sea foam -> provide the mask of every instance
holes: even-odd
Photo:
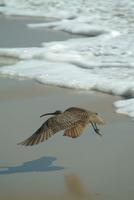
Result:
[[[74,0],[70,1],[64,0],[60,1],[56,0],[29,0],[24,0],[20,1],[16,0],[0,0],[0,12],[6,15],[10,15],[14,14],[19,15],[23,15],[49,17],[49,22],[30,24],[28,24],[28,28],[32,28],[53,29],[67,32],[79,35],[79,38],[71,39],[59,42],[51,42],[43,43],[42,47],[34,48],[26,48],[0,49],[0,56],[8,58],[8,57],[17,59],[15,63],[7,66],[0,67],[0,73],[7,76],[21,77],[33,79],[39,81],[44,84],[51,84],[63,87],[88,90],[95,90],[108,93],[122,96],[128,98],[114,103],[114,105],[119,113],[124,113],[132,117],[134,116],[134,64],[133,60],[134,52],[134,44],[133,40],[134,36],[133,31],[134,27],[133,22],[134,2],[130,0],[128,1],[124,0],[119,2],[111,0],[99,2],[99,7],[97,1],[92,1]]]

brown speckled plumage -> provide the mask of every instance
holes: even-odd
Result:
[[[27,146],[31,146],[37,144],[46,140],[50,137],[56,133],[60,131],[65,130],[63,135],[66,136],[70,137],[75,138],[81,135],[86,127],[88,125],[92,125],[92,126],[94,130],[97,134],[101,135],[98,128],[96,124],[102,124],[103,126],[104,122],[103,119],[97,113],[93,112],[80,108],[74,107],[70,107],[72,108],[69,108],[63,112],[59,111],[57,111],[53,113],[47,113],[43,115],[41,115],[41,117],[47,115],[53,115],[55,116],[51,117],[45,121],[39,129],[31,136],[27,139],[19,143],[19,144]]]

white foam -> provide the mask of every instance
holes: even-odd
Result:
[[[30,0],[32,1],[24,0],[19,1],[17,0],[3,0],[1,3],[0,12],[7,15],[11,15],[34,16],[51,17],[60,18],[66,18],[73,17],[75,16],[72,11],[70,11],[66,9],[65,8],[65,2],[62,3],[58,1],[57,2],[53,0],[36,0],[38,1]],[[72,10],[71,7],[70,5],[70,9]],[[6,6],[3,6],[4,5]]]
[[[15,55],[15,51],[18,58],[24,58],[15,65],[5,66],[0,68],[0,73],[12,76],[23,77],[35,79],[43,83],[51,84],[79,89],[92,89],[113,94],[125,96],[134,96],[134,90],[133,92],[134,85],[133,78],[132,74],[134,74],[134,68],[130,68],[129,71],[124,67],[120,72],[121,65],[120,63],[120,67],[114,67],[107,63],[108,67],[102,67],[104,63],[97,63],[97,65],[93,62],[88,65],[88,61],[91,59],[92,61],[92,56],[87,57],[87,55],[71,55],[70,52],[68,54],[61,51],[62,47],[56,55],[55,48],[53,48],[51,43],[51,47],[45,48],[39,48],[11,49],[7,49],[7,55],[11,56],[11,54]],[[83,62],[87,59],[87,63]],[[3,53],[1,48],[0,53]],[[86,63],[86,68],[84,67]]]
[[[121,100],[114,103],[114,105],[117,109],[116,110],[117,113],[125,114],[133,118],[134,120],[134,98],[126,100]]]
[[[43,47],[37,48],[0,49],[0,56],[18,58],[19,61],[13,65],[0,67],[0,73],[8,76],[23,77],[37,80],[43,83],[79,89],[95,90],[133,98],[134,96],[134,64],[133,60],[134,54],[134,44],[133,40],[134,36],[133,31],[133,22],[134,4],[132,0],[127,1],[125,0],[117,2],[112,0],[108,1],[99,1],[99,7],[96,1],[82,0],[74,0],[70,1],[64,0],[20,0],[0,0],[0,12],[4,14],[10,15],[14,14],[19,15],[25,15],[36,16],[51,17],[51,22],[39,24],[29,24],[29,28],[48,28],[86,36],[86,38],[83,37],[75,39],[71,39],[63,42],[52,42],[44,43]],[[115,102],[115,105],[117,112],[124,113],[130,116],[134,117],[134,100],[132,99]]]
[[[70,39],[66,41],[56,42],[48,42],[43,44],[43,47],[33,48],[24,48],[0,49],[0,55],[12,56],[22,60],[15,65],[10,66],[6,67],[6,66],[0,68],[0,73],[17,76],[21,76],[29,78],[33,78],[43,83],[50,84],[55,84],[61,86],[76,88],[87,89],[92,89],[104,92],[130,97],[134,97],[134,90],[133,92],[134,84],[133,78],[134,76],[134,65],[131,54],[126,52],[124,54],[124,49],[121,48],[124,43],[124,37],[114,37],[110,34],[106,34],[95,37],[91,39],[87,38],[80,38]],[[133,43],[128,43],[133,47]]]
[[[66,19],[59,21],[44,23],[29,24],[28,26],[31,28],[52,28],[56,30],[66,31],[67,32],[75,34],[79,34],[89,36],[95,36],[106,33],[110,32],[112,30],[107,30],[107,29],[102,27],[102,26],[93,25],[88,23],[88,22],[81,20],[80,16],[79,18],[73,19],[72,20]]]

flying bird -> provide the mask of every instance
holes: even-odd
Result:
[[[63,136],[67,136],[72,138],[76,138],[82,134],[87,126],[87,125],[91,125],[96,134],[100,135],[101,136],[100,130],[98,129],[97,124],[101,125],[105,124],[103,119],[102,118],[98,113],[94,112],[84,109],[76,107],[73,107],[69,108],[63,112],[58,110],[52,113],[47,113],[40,116],[41,117],[49,115],[53,115],[53,116],[46,120],[38,130],[31,136],[25,140],[19,143],[19,144],[27,146],[32,146],[42,142],[45,140],[46,140],[56,133],[60,131],[64,130],[64,132]]]

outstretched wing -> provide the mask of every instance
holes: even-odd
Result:
[[[53,135],[53,133],[51,129],[52,128],[47,127],[46,123],[44,123],[34,134],[25,140],[17,144],[19,144],[27,146],[32,146],[44,141],[45,140],[46,140]]]
[[[63,113],[50,118],[43,124],[42,125],[34,134],[25,140],[19,143],[19,144],[27,146],[31,146],[37,144],[46,140],[53,135],[58,132],[62,130],[76,126],[77,121],[78,121],[77,117],[72,114],[69,112],[65,112]]]
[[[86,124],[82,123],[80,123],[75,126],[69,129],[66,129],[63,135],[63,136],[67,136],[70,137],[75,138],[80,136],[84,130],[86,126]]]

